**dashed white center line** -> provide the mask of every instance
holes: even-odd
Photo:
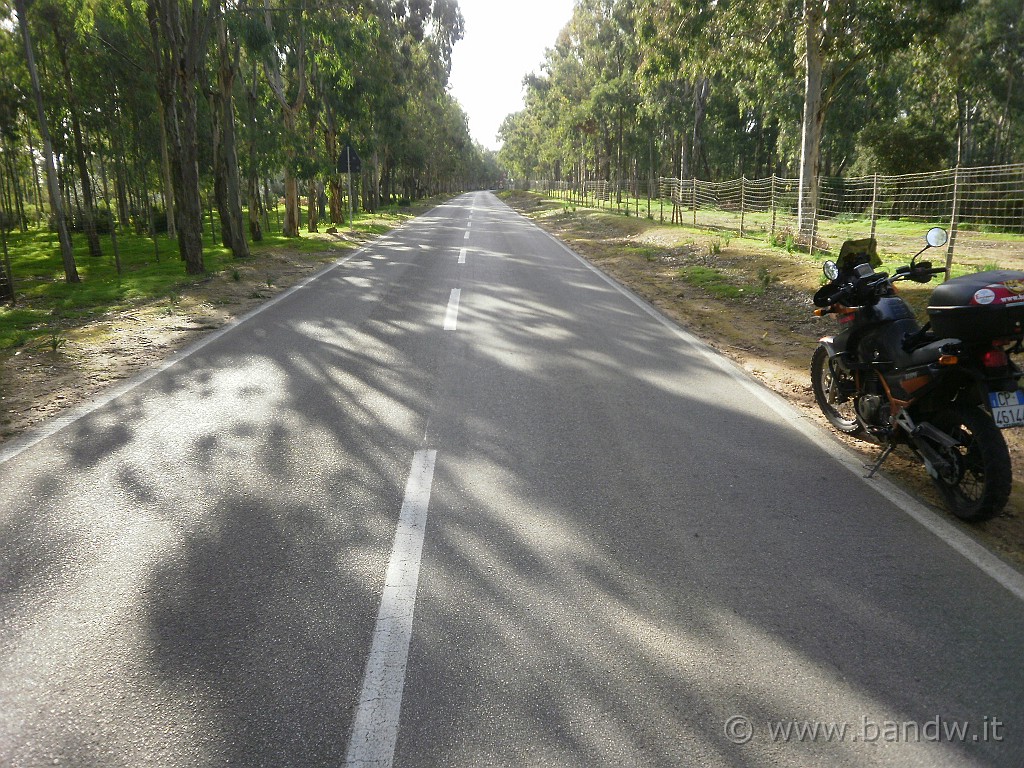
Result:
[[[463,238],[468,240],[470,236],[470,232],[468,231],[466,231]]]
[[[457,318],[461,293],[461,289],[452,289],[448,305],[444,322],[444,330],[456,330],[457,322]]]
[[[406,487],[372,642],[345,762],[347,768],[383,767],[392,766],[398,731],[423,544],[436,455],[436,450],[420,450],[415,453]]]
[[[467,249],[462,247],[459,254],[458,263],[461,264],[466,264]]]

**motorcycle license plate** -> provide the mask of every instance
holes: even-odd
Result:
[[[1008,391],[990,392],[989,397],[992,414],[996,425],[1003,429],[1013,427],[1024,426],[1024,391],[1019,390],[1015,391]]]

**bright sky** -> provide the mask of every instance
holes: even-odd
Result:
[[[506,115],[524,108],[522,80],[530,72],[538,71],[544,59],[545,49],[553,47],[559,32],[571,18],[575,0],[458,0],[465,22],[465,37],[454,46],[450,90],[468,115],[471,136],[489,149],[498,149],[499,143],[496,134]]]

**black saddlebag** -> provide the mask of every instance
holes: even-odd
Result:
[[[967,343],[981,343],[998,339],[1024,338],[1024,271],[995,270],[954,278],[937,287],[932,293],[927,311],[934,333],[940,337],[955,337]]]

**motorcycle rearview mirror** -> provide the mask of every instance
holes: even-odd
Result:
[[[911,259],[911,267],[914,268],[916,264],[916,260],[924,251],[934,247],[939,247],[945,244],[948,240],[948,236],[945,230],[940,227],[933,227],[926,233],[926,245]]]
[[[838,266],[834,261],[829,260],[824,262],[823,269],[824,274],[830,281],[834,281],[838,279],[840,272]]]
[[[942,227],[934,227],[929,230],[926,236],[926,241],[929,247],[940,247],[946,244],[948,240],[947,232]]]

